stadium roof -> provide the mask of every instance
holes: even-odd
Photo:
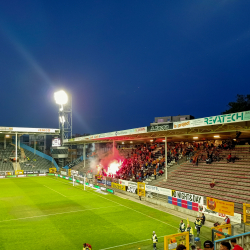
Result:
[[[112,132],[92,135],[80,137],[64,140],[64,144],[80,144],[87,143],[110,142],[114,141],[121,142],[127,141],[140,142],[145,142],[154,139],[164,140],[166,136],[168,141],[187,141],[196,139],[197,140],[224,139],[232,139],[236,137],[236,131],[241,131],[241,138],[250,138],[250,111],[242,112],[215,116],[183,121],[166,124],[161,124],[153,126],[143,127],[138,128]],[[192,138],[197,137],[199,138]]]

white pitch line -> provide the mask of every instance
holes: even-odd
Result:
[[[177,229],[179,229],[179,228],[174,226],[170,224],[155,218],[141,212],[126,206],[119,203],[111,200],[102,196],[101,196],[96,193],[92,192],[92,190],[90,191],[86,190],[86,192],[90,192],[102,198],[110,201],[114,203],[119,204],[119,205],[127,208],[136,212],[144,215],[148,217],[158,221],[165,224]],[[209,239],[201,235],[199,236],[205,239]],[[60,182],[62,182],[61,180]],[[81,190],[83,190],[82,188]],[[160,211],[159,209],[158,211]],[[177,215],[176,217],[178,217]]]
[[[53,189],[45,185],[44,186],[53,191],[67,198],[68,198],[68,197]]]
[[[108,207],[103,207],[95,208],[87,209],[72,211],[58,213],[50,214],[41,215],[29,217],[20,218],[5,220],[0,221],[0,223],[2,222],[6,222],[20,220],[30,219],[44,217],[56,215],[66,214],[71,213],[82,212],[92,210],[103,209],[113,207],[119,207],[117,206],[106,206]]]
[[[129,245],[138,243],[148,241],[152,239],[145,239],[147,240],[143,240],[135,242],[127,243],[128,244],[119,245],[115,246],[102,249],[99,250],[105,250],[115,248]],[[157,238],[161,238],[165,236],[159,236],[161,237],[157,237]]]

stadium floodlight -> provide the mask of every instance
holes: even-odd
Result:
[[[57,104],[62,105],[63,105],[67,104],[68,100],[68,96],[66,92],[64,90],[60,90],[60,91],[54,93],[54,97]]]
[[[59,116],[59,119],[61,123],[65,123],[65,117],[63,116]]]

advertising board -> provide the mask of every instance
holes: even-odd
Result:
[[[176,122],[173,123],[173,129],[178,129],[195,127],[212,125],[221,124],[227,124],[235,122],[248,121],[250,120],[250,111],[244,111],[246,112],[241,112],[229,114],[214,116],[196,119],[184,121]]]
[[[204,204],[204,200],[203,196],[201,196],[193,194],[183,192],[175,190],[172,190],[171,195],[173,197],[183,200],[185,200],[197,203],[202,205]]]
[[[229,202],[216,199],[209,197],[207,197],[207,208],[213,211],[224,214],[232,216],[234,216],[234,204],[233,202]]]
[[[126,186],[112,182],[111,185],[111,187],[117,189],[121,190],[126,191]]]
[[[169,123],[169,124],[156,125],[150,126],[147,127],[147,132],[151,132],[166,131],[172,129],[173,129],[173,123]]]

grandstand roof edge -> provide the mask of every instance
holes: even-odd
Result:
[[[96,142],[102,140],[111,139],[115,139],[115,138],[119,139],[123,136],[134,135],[132,136],[139,135],[144,135],[158,132],[157,135],[159,137],[165,135],[160,135],[159,132],[166,132],[170,130],[172,131],[179,130],[184,131],[184,129],[189,129],[206,127],[210,127],[214,125],[219,125],[232,124],[246,121],[250,121],[250,111],[244,111],[242,112],[234,113],[222,115],[207,117],[170,123],[168,124],[163,124],[132,129],[117,131],[106,133],[97,134],[86,136],[69,139],[64,140],[64,143],[68,143],[81,142],[89,142],[91,141]],[[170,126],[171,123],[173,127]]]
[[[60,134],[60,129],[54,128],[33,128],[27,127],[29,128],[21,127],[5,127],[1,126],[0,129],[0,133],[9,134],[13,133],[32,134],[36,133],[41,134],[56,134],[56,135]]]

